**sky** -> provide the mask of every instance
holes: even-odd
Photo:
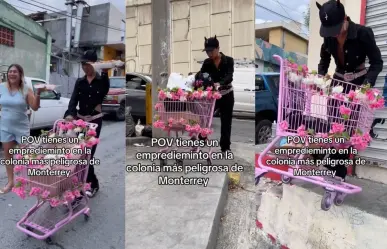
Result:
[[[29,14],[35,12],[41,11],[54,12],[61,10],[65,10],[66,8],[65,4],[66,0],[21,0],[23,1],[17,0],[6,0],[8,3],[12,5],[25,14]],[[116,7],[123,13],[125,13],[125,0],[86,0],[86,1],[90,6],[94,5],[110,2]],[[41,9],[40,7],[32,6],[35,5],[41,6]],[[38,2],[42,3],[44,4],[39,4]],[[50,6],[52,7],[47,7]],[[55,8],[50,8],[53,7]],[[53,11],[48,11],[51,10]]]
[[[255,3],[261,5],[266,8],[278,13],[279,14],[275,14],[256,5],[255,8],[255,14],[256,24],[261,23],[273,21],[284,21],[288,22],[292,20],[299,22],[303,24],[305,19],[303,18],[304,14],[308,9],[310,0],[255,0]],[[308,29],[304,27],[300,27],[300,33],[304,33],[305,36],[308,32]]]

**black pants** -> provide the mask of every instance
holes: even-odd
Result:
[[[91,188],[99,188],[99,182],[96,176],[94,169],[94,165],[91,165],[90,163],[87,178],[87,183],[91,183]],[[96,137],[99,138],[102,126],[102,117],[92,121],[90,122],[98,125],[96,131],[97,134]],[[97,145],[94,145],[92,148],[90,158],[91,159],[93,158],[97,147]]]
[[[221,127],[221,131],[220,146],[222,151],[230,150],[231,141],[231,137],[232,121],[234,104],[235,102],[234,97],[234,93],[232,90],[231,92],[227,94],[222,96],[223,97],[218,100],[217,106],[219,109],[220,113]]]

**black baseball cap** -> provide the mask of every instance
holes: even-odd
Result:
[[[344,20],[345,16],[346,16],[344,7],[340,0],[330,0],[322,5],[317,2],[316,3],[319,10],[319,16],[321,21],[320,34],[321,37],[334,37],[340,34]]]
[[[203,52],[206,51],[206,52],[210,52],[214,50],[215,49],[219,48],[219,42],[215,35],[214,37],[207,38],[205,37],[204,36],[205,40]]]
[[[97,54],[95,50],[86,50],[83,55],[82,55],[80,60],[82,64],[83,63],[93,63],[97,61],[98,59],[98,58]]]

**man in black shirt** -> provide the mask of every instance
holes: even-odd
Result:
[[[96,62],[98,58],[96,52],[92,50],[88,50],[84,54],[81,59],[82,66],[85,76],[77,80],[69,103],[68,109],[65,114],[65,120],[82,119],[87,122],[96,123],[98,126],[96,130],[97,136],[95,137],[99,137],[102,126],[102,116],[101,109],[102,103],[110,88],[110,83],[108,75],[105,73],[98,74],[90,63]],[[91,190],[85,192],[89,197],[93,197],[99,190],[99,182],[95,174],[93,165],[89,165],[87,180],[88,183],[91,183]],[[97,146],[95,145],[92,149],[90,157],[93,158]],[[77,106],[79,103],[79,109],[77,112]]]
[[[207,54],[208,58],[203,62],[201,70],[196,74],[196,78],[198,78],[200,74],[208,73],[215,83],[215,87],[220,91],[222,98],[217,101],[217,107],[219,108],[221,124],[221,134],[220,145],[222,152],[230,151],[231,139],[230,141],[231,135],[232,119],[234,104],[234,94],[232,85],[234,69],[234,62],[233,58],[225,55],[219,51],[219,42],[215,35],[214,37],[209,38],[205,38],[204,50]]]
[[[369,84],[374,87],[377,78],[383,67],[383,62],[380,51],[376,43],[373,32],[371,28],[356,24],[346,15],[344,6],[339,1],[331,0],[322,5],[316,2],[319,12],[321,23],[320,34],[324,39],[321,49],[320,56],[321,58],[318,67],[318,75],[327,75],[332,55],[336,64],[336,71],[332,78],[342,81],[350,82],[356,85],[364,85]],[[336,171],[336,175],[345,179],[347,172],[345,165],[337,165],[335,169],[329,166],[326,167]],[[328,110],[330,116],[337,111],[339,104],[336,100],[331,100],[330,106],[336,106]],[[331,155],[331,159],[346,159],[349,155]],[[365,64],[366,57],[368,57],[370,66],[367,71]],[[351,90],[349,86],[343,90],[347,93]],[[358,119],[358,117],[351,117],[352,121]],[[331,103],[336,101],[338,103]]]

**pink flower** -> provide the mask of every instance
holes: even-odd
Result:
[[[71,130],[75,128],[74,124],[71,122],[67,122],[69,123],[65,124],[65,126],[67,130]]]
[[[281,130],[282,131],[286,131],[288,129],[289,125],[287,121],[285,120],[283,121],[279,124],[279,126]]]
[[[60,130],[67,130],[67,126],[65,124],[61,123],[59,123],[58,126]]]
[[[29,194],[31,196],[37,196],[42,192],[41,188],[36,187],[32,187]]]
[[[67,159],[73,159],[74,158],[74,154],[70,153],[68,154],[66,154],[65,157]]]
[[[157,121],[153,123],[153,125],[155,128],[164,129],[165,128],[165,124],[164,121],[158,120]]]
[[[23,170],[23,166],[18,165],[14,167],[14,172],[17,173],[22,171]]]
[[[165,100],[167,96],[166,93],[162,90],[160,90],[158,96],[159,100]]]
[[[372,141],[372,138],[369,133],[365,133],[365,135],[364,133],[362,137],[364,141],[368,143]]]
[[[192,98],[195,99],[200,99],[202,95],[201,94],[199,91],[194,91],[192,94]]]
[[[85,183],[83,186],[83,190],[86,191],[87,191],[91,189],[91,184],[89,183]]]
[[[214,132],[210,129],[208,128],[203,128],[200,132],[200,133],[202,137],[206,137]]]
[[[345,131],[345,126],[342,124],[336,123],[332,123],[331,133],[341,133]]]
[[[305,129],[305,125],[301,125],[297,130],[297,134],[302,137],[306,136],[307,134],[307,133]]]
[[[187,132],[191,132],[192,128],[190,124],[189,126],[188,123],[185,127],[185,129]]]
[[[334,93],[333,96],[334,98],[342,101],[345,101],[345,96],[341,93]]]
[[[356,92],[352,90],[348,93],[348,98],[352,100],[354,100],[356,97]]]
[[[50,192],[46,190],[42,192],[44,193],[41,194],[41,198],[46,199],[50,196]]]
[[[183,125],[184,125],[188,122],[183,118],[180,118],[179,123]]]
[[[23,185],[26,183],[26,179],[21,177],[17,177],[15,180],[17,181],[15,182],[19,182],[22,186]]]
[[[176,93],[176,95],[180,98],[182,96],[184,96],[184,91],[180,88],[179,88]]]
[[[24,200],[26,197],[25,189],[22,187],[13,187],[12,189],[12,193],[13,192],[17,195],[22,199]]]
[[[15,154],[14,157],[16,160],[24,159],[22,158],[24,157],[20,154]]]
[[[56,198],[51,198],[49,202],[51,207],[56,207],[60,205],[61,203],[61,201],[60,200]]]
[[[155,109],[158,110],[162,107],[162,103],[158,103],[155,105]]]
[[[341,105],[339,109],[341,115],[345,115],[349,116],[351,112],[351,109],[343,105]]]
[[[373,109],[383,109],[385,105],[385,101],[384,98],[381,98],[379,99],[375,102],[370,104],[370,108]]]
[[[170,124],[173,124],[175,121],[171,116],[168,120],[169,125]]]
[[[82,127],[80,128],[85,128],[87,125],[87,123],[81,119],[77,119],[79,120],[74,121],[74,124],[77,126]]]
[[[193,126],[191,130],[191,132],[200,133],[201,132],[201,128],[199,124],[197,124]]]
[[[64,194],[64,199],[68,202],[72,202],[75,198],[74,194],[70,191],[66,191]]]
[[[221,98],[223,96],[218,92],[214,92],[213,96],[214,100],[215,98],[216,100]]]
[[[207,98],[208,100],[213,99],[213,92],[211,91],[207,91]]]
[[[77,198],[81,197],[81,194],[79,190],[77,189],[73,191],[72,194]]]
[[[366,91],[366,95],[368,100],[369,101],[371,102],[375,100],[375,95],[373,91],[371,90],[373,89],[370,89]]]
[[[97,135],[96,131],[93,129],[89,129],[87,132],[87,136],[94,137]]]

